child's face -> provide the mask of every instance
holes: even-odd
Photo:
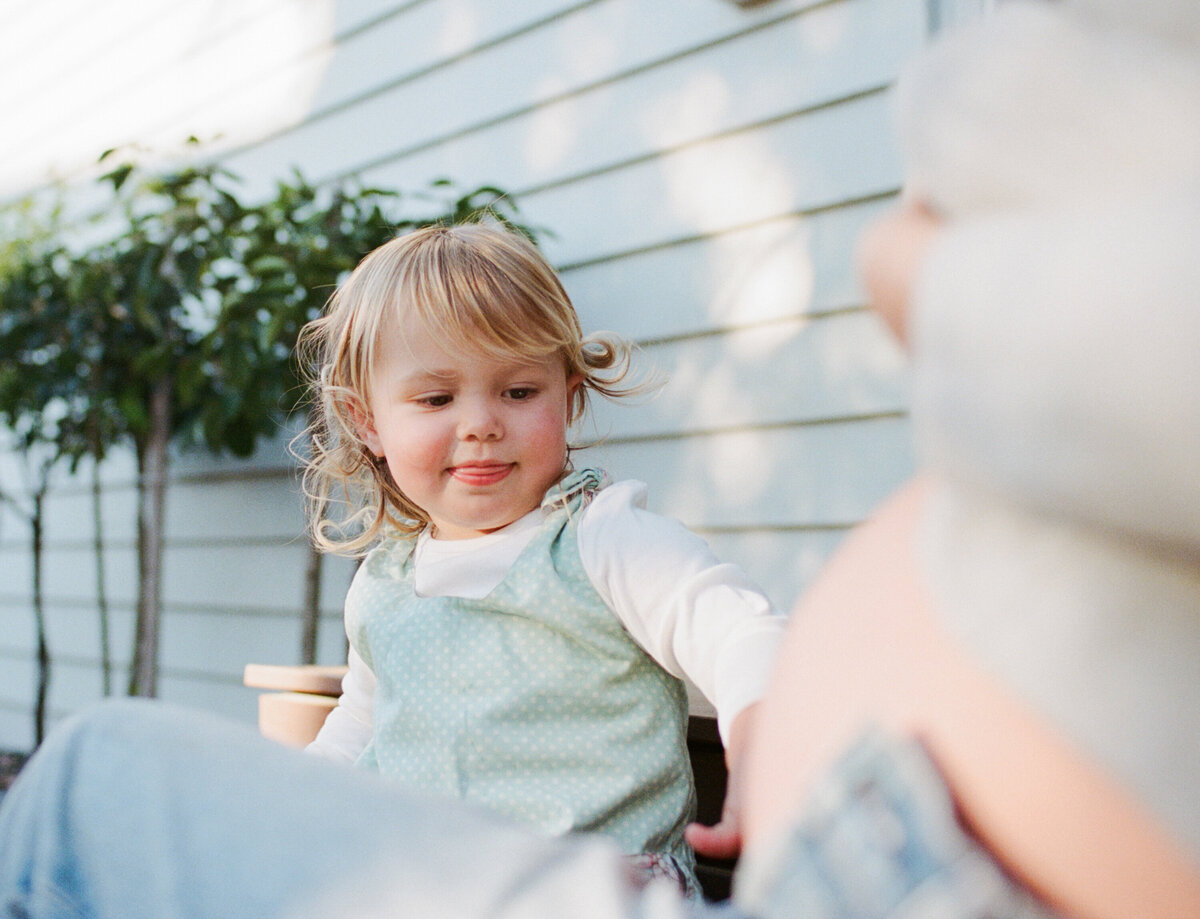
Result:
[[[403,335],[389,335],[379,349],[369,391],[369,417],[361,424],[361,433],[372,452],[383,457],[398,488],[430,517],[437,538],[464,539],[480,536],[507,525],[539,506],[545,492],[564,471],[570,398],[580,379],[568,379],[560,360],[506,362],[448,351],[416,323],[404,322]]]

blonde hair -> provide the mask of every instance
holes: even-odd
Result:
[[[331,298],[323,315],[302,329],[299,346],[302,366],[309,372],[312,400],[304,478],[311,538],[321,550],[359,556],[390,531],[411,535],[424,527],[430,518],[397,487],[383,458],[373,455],[359,432],[362,419],[369,414],[367,395],[377,348],[385,335],[402,335],[400,318],[415,319],[423,330],[452,349],[494,360],[542,360],[558,354],[567,377],[578,375],[582,381],[572,396],[568,424],[584,415],[590,391],[615,399],[643,388],[640,383],[627,384],[633,350],[627,341],[608,332],[583,336],[575,309],[554,270],[531,242],[515,232],[489,223],[427,227],[394,239],[368,254]]]

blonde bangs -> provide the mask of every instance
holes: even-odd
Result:
[[[497,360],[540,360],[558,354],[569,366],[582,334],[569,297],[536,248],[521,237],[480,226],[468,225],[446,228],[432,236],[406,263],[398,285],[396,306],[403,316],[417,321],[430,336],[459,351]]]

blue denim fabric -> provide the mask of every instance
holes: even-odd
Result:
[[[253,730],[212,717],[158,703],[123,701],[104,705],[54,731],[4,799],[0,812],[0,916],[22,919],[348,919],[564,916],[594,919],[625,916],[677,919],[692,911],[668,881],[644,886],[632,882],[628,862],[608,839],[544,837],[453,800],[409,794],[394,782],[263,741]]]
[[[619,919],[1035,919],[1052,918],[959,828],[945,785],[919,745],[868,737],[833,771],[773,858],[740,867],[733,902],[719,905],[684,900],[671,882],[639,883],[626,858],[606,838],[546,838],[450,799],[414,795],[385,779],[279,747],[240,725],[158,703],[126,701],[106,704],[54,731],[0,805],[0,915],[16,919],[466,919]]]
[[[803,815],[773,852],[764,857],[770,866],[745,866],[735,895],[740,905],[758,919],[1054,919],[1055,915],[1006,874],[985,849],[962,829],[951,797],[939,772],[919,743],[870,732],[854,745],[812,794]]]

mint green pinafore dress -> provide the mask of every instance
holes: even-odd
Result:
[[[682,834],[694,811],[694,792],[686,745],[687,702],[683,684],[665,671],[636,643],[593,588],[581,563],[576,536],[580,509],[600,484],[602,476],[591,469],[569,476],[545,497],[546,519],[499,585],[485,598],[417,597],[413,584],[413,538],[391,541],[370,552],[355,578],[346,602],[347,631],[354,649],[372,669],[378,682],[373,707],[373,735],[358,764],[423,789],[475,802],[553,834],[593,830],[613,838],[630,855],[649,853],[672,862],[692,887],[694,858]]]

